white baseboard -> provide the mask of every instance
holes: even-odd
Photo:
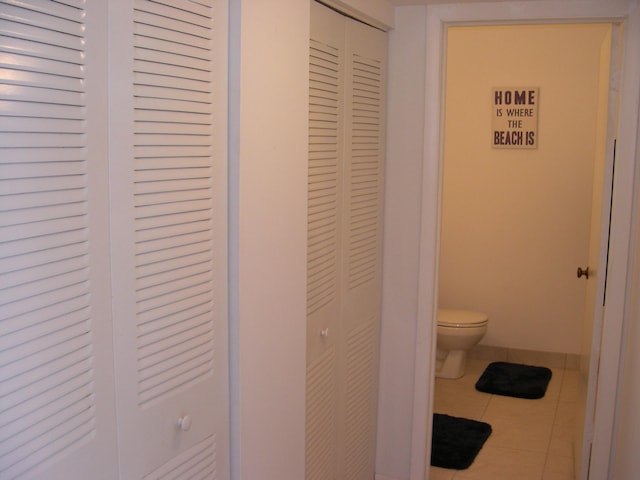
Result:
[[[387,475],[376,474],[375,476],[375,480],[402,480],[394,477],[385,476]]]

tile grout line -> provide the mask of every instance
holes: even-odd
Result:
[[[555,406],[551,430],[549,436],[546,449],[545,456],[545,460],[543,466],[542,475],[541,480],[544,480],[545,473],[547,466],[549,462],[549,457],[553,435],[556,426],[556,422],[558,418],[558,414],[561,395],[565,380],[565,367],[560,371],[562,371],[562,376],[559,387],[557,395],[555,399]]]

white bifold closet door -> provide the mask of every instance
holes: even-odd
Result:
[[[133,0],[110,1],[110,165],[113,304],[119,456],[121,468],[128,478],[186,478],[227,479],[228,436],[226,244],[226,88],[224,62],[226,55],[226,12],[221,1]]]
[[[0,1],[0,478],[117,479],[109,269],[106,101],[106,2],[63,1]]]
[[[229,479],[226,251],[226,115],[227,1],[189,1],[111,0],[107,2],[8,0],[0,2],[0,137],[0,479]]]
[[[386,74],[386,36],[384,32],[346,17],[316,2],[312,2],[310,53],[308,234],[307,297],[307,381],[306,480],[369,480],[374,477],[381,287],[381,251],[383,196],[385,78]]]

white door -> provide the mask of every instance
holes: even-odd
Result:
[[[228,479],[228,435],[226,211],[226,2],[214,0],[195,2],[113,0],[110,4],[110,142],[111,244],[119,455],[122,479],[190,477],[213,479]]]
[[[336,479],[337,444],[338,340],[340,335],[339,314],[339,270],[341,262],[340,240],[344,134],[344,96],[345,40],[344,23],[340,15],[315,2],[311,2],[311,32],[309,58],[310,77],[309,96],[308,210],[307,245],[307,323],[306,424],[305,429],[306,443],[305,480]]]
[[[0,478],[88,479],[117,479],[110,298],[108,246],[107,133],[106,128],[106,2],[46,2],[36,1],[0,1]]]
[[[610,84],[610,80],[617,77],[614,72],[619,68],[616,62],[618,42],[612,37],[619,34],[619,29],[613,25],[611,33],[603,43],[601,81],[603,81],[598,100],[598,110],[599,114],[596,144],[596,158],[594,171],[593,198],[590,233],[589,254],[585,265],[578,266],[582,271],[577,271],[579,281],[587,281],[579,385],[580,389],[579,402],[576,418],[576,428],[574,440],[575,469],[577,478],[584,480],[588,478],[594,427],[594,419],[599,369],[601,334],[604,313],[613,178],[615,155],[615,119],[617,115],[617,85]]]
[[[118,479],[167,478],[228,479],[228,425],[226,277],[226,1],[191,2],[174,9],[170,1],[48,2],[19,0],[0,2],[0,321],[0,479]]]
[[[346,25],[347,58],[346,63],[345,92],[346,96],[343,207],[341,235],[342,254],[341,277],[341,358],[342,369],[340,392],[344,407],[339,418],[344,442],[342,452],[343,478],[351,480],[364,480],[374,477],[377,404],[381,295],[381,275],[385,149],[384,140],[386,73],[386,33],[355,21],[347,20]]]
[[[316,2],[311,2],[309,168],[308,199],[307,302],[307,368],[306,479],[368,480],[374,476],[380,307],[384,140],[384,109],[386,69],[386,36],[383,32],[348,18]]]

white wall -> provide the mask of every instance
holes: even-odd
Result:
[[[308,63],[310,3],[305,0],[230,0],[230,202],[230,306],[231,480],[299,480],[304,478],[305,454],[306,259],[308,116]],[[343,0],[343,4],[385,26],[393,23],[393,12],[385,0],[364,3],[360,0]]]
[[[425,7],[409,7],[396,10],[395,27],[389,35],[388,101],[387,112],[387,150],[385,188],[385,217],[380,375],[378,417],[377,472],[392,478],[408,478],[410,463],[410,433],[413,419],[413,396],[401,393],[413,390],[414,372],[416,323],[418,300],[418,266],[420,231],[421,174],[422,170],[424,121],[425,27],[426,11]]]
[[[232,479],[237,480],[275,480],[304,478],[305,379],[306,253],[306,207],[309,4],[298,0],[239,1],[232,4],[232,47],[236,53],[232,67],[231,184],[231,296]]]
[[[447,43],[445,132],[439,293],[441,307],[477,309],[489,315],[489,331],[481,343],[494,346],[579,354],[587,282],[576,278],[577,266],[585,267],[588,259],[594,161],[604,162],[604,151],[596,151],[596,139],[605,135],[606,118],[598,115],[601,69],[609,69],[609,56],[601,58],[602,45],[608,51],[610,27],[605,24],[575,25],[486,26],[449,28]],[[491,92],[493,87],[539,87],[538,147],[534,149],[491,148]]]

